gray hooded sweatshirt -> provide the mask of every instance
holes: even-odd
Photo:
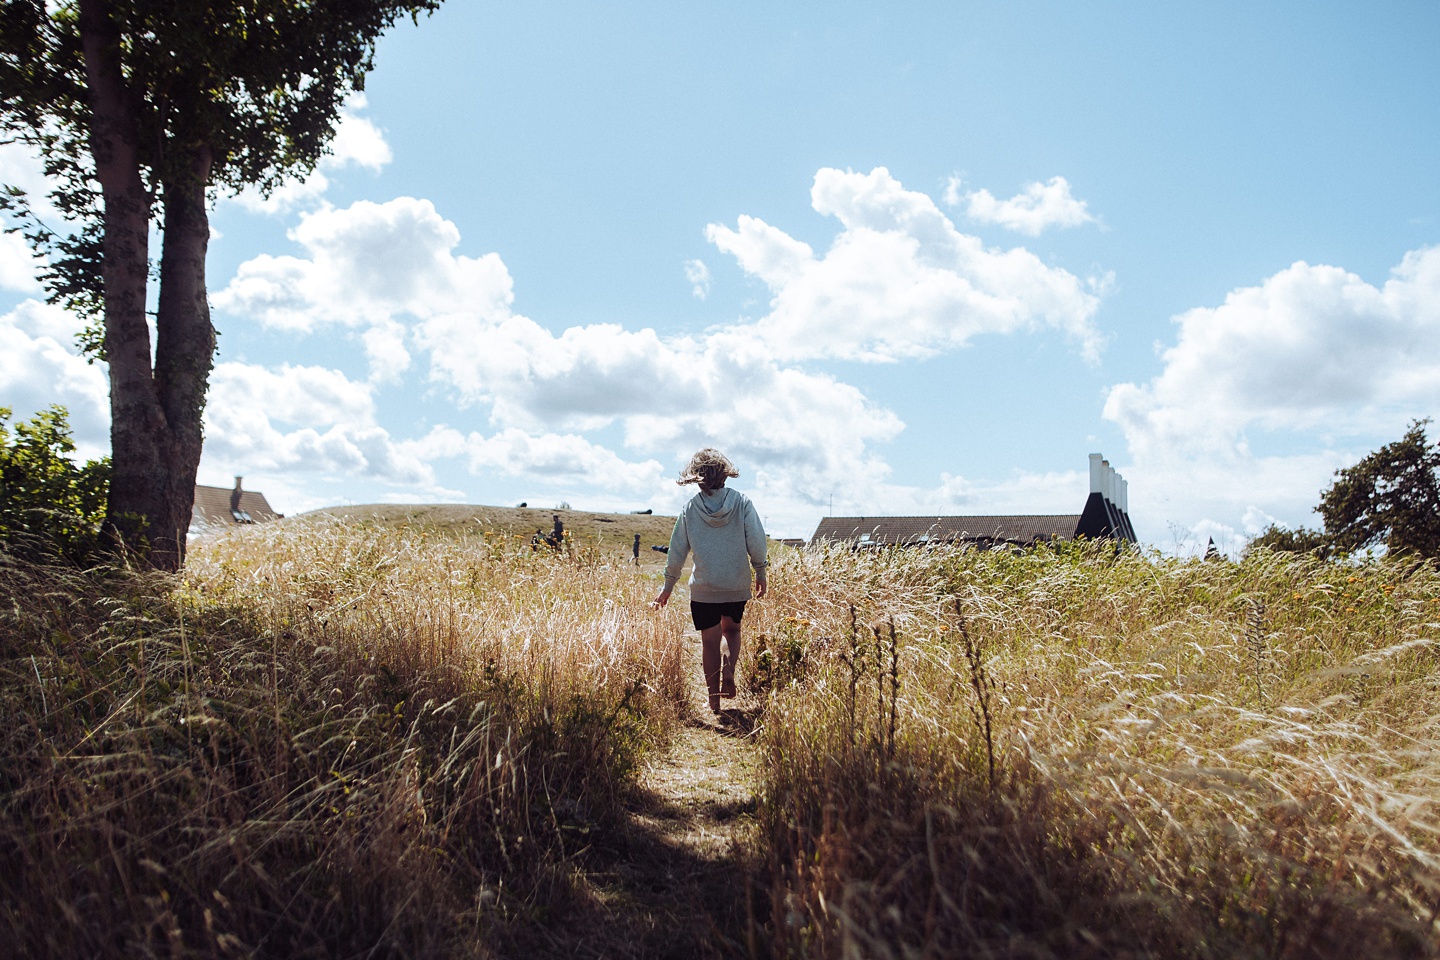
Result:
[[[757,511],[746,496],[726,486],[713,491],[701,490],[687,502],[677,518],[670,542],[665,578],[666,589],[672,588],[678,580],[687,555],[694,552],[694,566],[689,584],[691,601],[721,603],[748,600],[751,596],[752,570],[763,571],[767,562],[766,537]]]

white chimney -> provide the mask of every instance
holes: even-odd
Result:
[[[1090,475],[1090,493],[1103,493],[1103,486],[1104,466],[1103,455],[1099,453],[1093,453],[1089,455]]]
[[[1128,482],[1122,478],[1119,478],[1119,498],[1118,507],[1128,515]]]

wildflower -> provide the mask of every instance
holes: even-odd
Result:
[[[1298,601],[1303,599],[1303,594],[1299,592],[1295,592],[1293,595],[1294,600]]]
[[[1348,608],[1347,606],[1347,612],[1351,612],[1352,613],[1357,612],[1357,608],[1353,606],[1349,606]]]

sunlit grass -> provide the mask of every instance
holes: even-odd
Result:
[[[0,925],[9,956],[479,956],[524,934],[566,903],[593,833],[614,821],[642,754],[662,742],[684,706],[678,620],[646,610],[647,583],[592,558],[531,551],[526,541],[491,535],[423,537],[410,530],[317,519],[251,528],[195,543],[183,581],[150,580],[131,574],[89,575],[4,562],[0,570],[4,761],[0,765]]]
[[[782,954],[824,956],[1405,956],[1434,954],[1437,861],[1440,582],[1433,567],[1383,560],[1352,567],[1268,554],[1239,563],[1173,560],[1073,545],[1015,555],[960,550],[792,553],[776,564],[763,644],[751,645],[749,674],[772,697],[763,737],[767,771],[763,806],[777,948]]]
[[[1014,555],[961,550],[776,550],[770,597],[749,607],[740,682],[762,707],[757,736],[725,741],[760,756],[758,841],[734,866],[759,869],[751,942],[760,953],[801,957],[1404,957],[1436,954],[1440,580],[1433,566],[1383,560],[1351,566],[1271,554],[1232,562],[1179,561],[1079,543]],[[559,555],[502,532],[306,518],[196,541],[183,580],[38,567],[0,558],[0,939],[21,956],[474,956],[534,954],[547,929],[578,915],[595,838],[622,822],[645,753],[663,748],[687,711],[682,606],[651,612],[654,580],[586,548]]]

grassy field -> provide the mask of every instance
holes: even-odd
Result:
[[[327,508],[315,514],[341,519],[373,522],[385,526],[403,526],[428,533],[451,535],[476,530],[522,538],[528,542],[538,529],[549,535],[553,526],[552,516],[558,515],[576,547],[594,549],[607,558],[629,559],[632,555],[633,535],[641,534],[641,563],[651,568],[664,566],[665,556],[652,550],[652,545],[668,545],[675,517],[644,514],[609,514],[557,509],[497,507],[449,504],[416,505],[369,504]]]
[[[1239,563],[1171,560],[1075,544],[1017,555],[974,552],[788,553],[777,565],[766,642],[750,647],[748,678],[770,698],[760,748],[764,754],[761,855],[770,877],[773,950],[783,956],[1228,957],[1432,957],[1437,951],[1440,676],[1440,584],[1434,566],[1388,560],[1348,566],[1267,553]]]
[[[17,956],[220,956],[1331,957],[1429,957],[1437,951],[1440,580],[1433,566],[1383,560],[1348,566],[1267,554],[1240,563],[1169,559],[1080,544],[1016,555],[970,551],[776,550],[769,598],[750,607],[741,670],[743,727],[697,726],[693,648],[680,606],[651,612],[657,572],[630,566],[624,521],[670,527],[667,519],[615,517],[566,553],[530,550],[533,517],[409,507],[306,516],[199,541],[180,580],[0,563],[0,938]],[[751,890],[747,903],[697,904],[687,929],[637,939],[645,891],[673,889],[675,858],[646,858],[617,840],[639,816],[642,774],[663,757],[678,784],[687,762],[722,764],[753,780],[728,789],[753,796],[754,825],[714,852],[739,879],[705,889]],[[632,873],[619,895],[604,877]]]
[[[631,568],[580,550],[559,554],[478,526],[441,536],[432,529],[319,516],[254,527],[196,542],[181,581],[0,564],[4,760],[0,764],[0,937],[12,956],[484,956],[534,950],[557,917],[585,917],[576,876],[592,837],[615,825],[644,755],[661,747],[686,710],[679,615],[648,610],[654,586]]]

